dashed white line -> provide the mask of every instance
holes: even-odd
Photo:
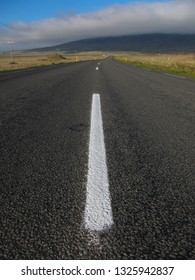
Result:
[[[113,224],[113,219],[109,186],[108,174],[106,162],[106,153],[104,139],[102,117],[101,111],[100,94],[93,94],[92,99],[91,120],[90,135],[89,152],[88,165],[87,188],[86,200],[85,213],[85,229],[92,231],[102,231],[110,228]]]

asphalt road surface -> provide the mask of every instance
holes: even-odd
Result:
[[[0,173],[0,259],[195,259],[194,235],[195,227],[195,80],[171,76],[122,64],[110,58],[102,61],[99,67],[97,61],[80,62],[75,64],[45,67],[0,74]],[[100,102],[99,110],[102,115],[103,136],[106,173],[100,170],[108,181],[107,191],[102,187],[102,199],[107,195],[110,200],[110,210],[106,212],[110,218],[110,223],[104,228],[90,229],[85,217],[88,192],[87,185],[89,169],[89,153],[92,110],[92,98],[94,93],[98,94]],[[99,149],[101,139],[95,144]]]

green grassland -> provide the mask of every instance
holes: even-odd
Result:
[[[122,62],[139,67],[168,73],[178,75],[194,78],[195,78],[195,54],[155,54],[133,53],[126,53],[120,54],[121,53],[114,55],[114,59],[118,61]]]

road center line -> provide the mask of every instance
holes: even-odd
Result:
[[[89,152],[88,165],[87,188],[86,202],[85,211],[85,229],[93,231],[100,231],[108,229],[113,225],[113,218],[111,204],[109,188],[109,184],[107,168],[106,161],[106,154],[104,140],[103,128],[101,111],[100,94],[93,94],[92,99],[91,121],[90,134]]]

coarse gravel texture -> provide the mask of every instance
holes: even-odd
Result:
[[[195,259],[194,233],[195,217],[195,113],[195,80],[177,78],[119,63],[110,58],[100,62],[99,71],[96,71],[97,62],[93,61],[75,63],[68,65],[53,66],[0,74],[0,132],[1,136],[0,155],[0,259],[177,259]],[[107,161],[114,225],[111,230],[100,232],[89,232],[84,229],[84,213],[85,209],[91,105],[92,93],[100,93]]]

